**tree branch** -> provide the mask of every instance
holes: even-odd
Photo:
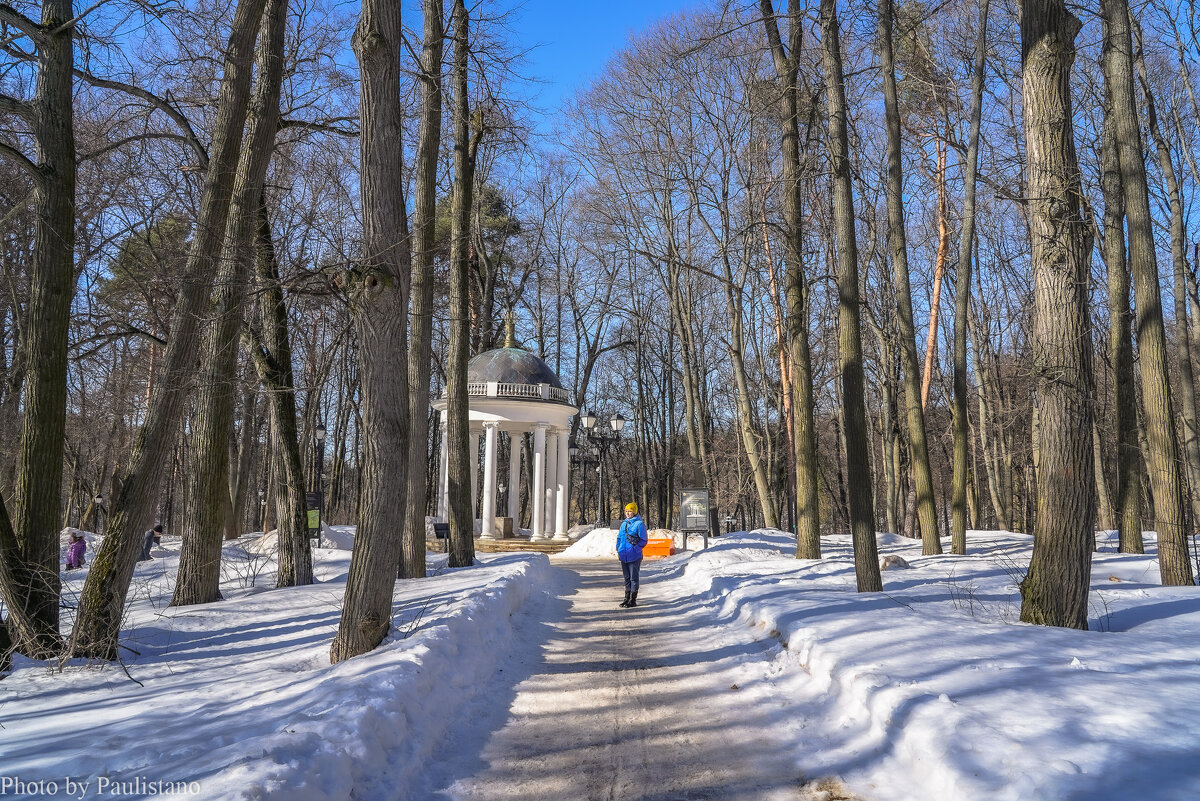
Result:
[[[12,114],[27,122],[32,122],[34,117],[32,106],[29,102],[11,96],[6,94],[0,93],[0,112],[4,112]]]
[[[189,144],[197,157],[202,169],[207,169],[209,160],[207,150],[199,140],[185,115],[167,100],[139,87],[119,81],[99,77],[80,69],[75,69],[74,74],[80,79],[91,85],[124,93],[143,100],[172,119],[182,132],[182,139]]]
[[[39,167],[27,157],[19,150],[5,143],[0,142],[0,156],[7,157],[15,163],[32,177],[40,184],[45,179]]]
[[[192,144],[185,135],[166,133],[144,133],[129,136],[111,143],[89,153],[79,156],[80,163],[95,159],[132,142],[149,139],[156,139],[181,142],[187,145]]]
[[[312,122],[301,120],[281,120],[279,126],[280,130],[291,128],[329,133],[349,138],[359,137],[359,131],[355,129],[340,128],[329,123],[357,120],[357,117],[341,117],[332,119],[324,123]]]
[[[10,26],[16,29],[39,45],[44,44],[47,40],[47,36],[38,23],[18,11],[6,3],[0,3],[0,22]]]

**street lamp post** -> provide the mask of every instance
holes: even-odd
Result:
[[[604,458],[609,448],[618,441],[626,421],[624,417],[619,413],[608,420],[608,430],[601,426],[597,426],[598,419],[595,414],[585,408],[581,412],[580,420],[584,429],[584,434],[596,447],[599,453],[598,460],[598,512],[601,523],[609,523],[609,517],[605,506],[605,498],[603,488],[603,470]]]
[[[581,469],[577,471],[580,477],[579,510],[579,524],[583,526],[586,522],[586,503],[587,491],[586,484],[588,469],[593,466],[598,466],[598,460],[594,451],[587,447],[581,450],[573,439],[569,446],[569,454],[572,463]]]

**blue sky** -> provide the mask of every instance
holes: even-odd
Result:
[[[526,0],[518,10],[513,29],[522,46],[533,49],[527,54],[528,64],[524,72],[542,81],[536,103],[552,113],[562,102],[599,73],[614,52],[623,46],[630,31],[642,31],[658,19],[697,5],[697,0],[531,0]]]

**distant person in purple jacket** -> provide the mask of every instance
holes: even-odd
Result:
[[[82,534],[78,532],[71,532],[66,563],[66,569],[70,570],[82,567],[84,564],[84,555],[86,548],[86,542]]]
[[[625,586],[625,599],[619,606],[623,608],[635,607],[639,588],[640,568],[643,557],[643,550],[648,540],[648,533],[644,523],[638,514],[637,502],[631,502],[624,507],[625,518],[618,532],[616,549],[623,571]]]

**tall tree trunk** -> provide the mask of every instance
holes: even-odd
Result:
[[[1170,385],[1166,341],[1145,166],[1133,85],[1132,43],[1127,0],[1101,0],[1101,13],[1108,20],[1110,57],[1104,61],[1107,82],[1111,84],[1112,106],[1110,115],[1113,123],[1128,228],[1130,265],[1135,291],[1138,339],[1145,426],[1149,449],[1146,456],[1155,505],[1161,582],[1165,585],[1192,585],[1193,575],[1186,539],[1183,488]]]
[[[1187,274],[1187,237],[1184,205],[1179,182],[1168,144],[1160,127],[1154,96],[1146,74],[1146,66],[1142,57],[1140,23],[1132,21],[1136,50],[1135,60],[1145,104],[1147,127],[1154,142],[1159,168],[1165,180],[1170,218],[1169,226],[1173,272],[1173,293],[1180,394],[1180,417],[1185,473],[1190,491],[1192,519],[1200,522],[1200,423],[1197,419],[1197,404],[1188,309]]]
[[[424,31],[420,76],[422,101],[415,170],[415,202],[411,314],[412,326],[408,367],[411,401],[410,418],[412,423],[409,468],[409,509],[399,574],[403,578],[424,577],[426,568],[425,498],[428,490],[429,407],[432,342],[436,197],[436,178],[442,121],[443,0],[423,0]]]
[[[238,348],[247,283],[252,272],[259,206],[280,120],[279,103],[283,74],[283,55],[287,0],[270,0],[263,15],[257,62],[258,80],[251,103],[246,140],[240,156],[233,189],[226,235],[212,305],[214,316],[204,335],[201,375],[196,398],[196,418],[192,430],[195,451],[186,512],[183,523],[178,576],[170,605],[174,606],[207,603],[221,599],[220,584],[221,546],[225,527],[230,467],[229,442],[233,433],[234,393],[238,372]]]
[[[185,269],[185,279],[176,304],[160,379],[154,384],[144,424],[138,436],[121,489],[106,524],[106,536],[91,567],[81,595],[73,638],[76,655],[115,660],[124,602],[141,547],[142,535],[156,513],[160,480],[172,454],[189,387],[194,376],[199,336],[198,323],[208,299],[224,236],[249,100],[254,46],[266,0],[239,0],[233,19],[217,106],[217,115],[199,211]]]
[[[383,0],[364,0],[351,43],[360,67],[360,187],[363,222],[362,261],[355,275],[347,279],[358,345],[364,434],[362,474],[362,494],[355,540],[338,631],[331,647],[331,662],[336,663],[370,651],[386,636],[390,623],[396,572],[400,557],[406,516],[410,424],[408,372],[395,366],[406,364],[410,275],[407,254],[407,219],[403,192],[403,108],[400,92],[403,34],[400,5]]]
[[[1062,0],[1026,0],[1021,18],[1024,114],[1028,164],[1027,190],[1034,276],[1036,335],[1033,344],[1040,419],[1036,517],[1033,554],[1029,570],[1022,584],[1022,622],[1086,629],[1096,502],[1092,454],[1091,341],[1087,291],[1093,228],[1081,211],[1082,188],[1074,141],[1070,75],[1080,21],[1067,11]]]
[[[828,113],[828,144],[832,166],[834,220],[838,247],[839,345],[848,487],[848,506],[854,550],[857,587],[860,592],[883,590],[878,560],[869,461],[868,433],[865,410],[863,370],[859,323],[858,257],[849,155],[845,90],[835,0],[822,0],[820,11]]]
[[[271,495],[274,499],[279,559],[277,587],[313,584],[312,555],[307,519],[306,491],[298,433],[293,364],[287,313],[266,205],[261,205],[257,213],[256,260],[255,264],[261,337],[248,348],[253,358],[259,378],[267,392],[270,411],[270,439],[268,480],[275,482]],[[270,529],[264,519],[264,530]]]
[[[953,430],[954,437],[951,528],[952,554],[966,555],[967,501],[967,486],[969,478],[968,437],[967,333],[976,214],[976,189],[984,78],[986,69],[987,25],[990,0],[983,0],[980,7],[972,86],[972,99],[969,140],[965,163],[963,218],[960,236],[956,277],[953,380],[954,391]]]
[[[803,35],[803,17],[800,0],[788,0],[789,42],[785,51],[771,0],[758,0],[780,85],[784,221],[787,234],[785,238],[787,337],[792,382],[793,436],[797,507],[797,558],[817,559],[821,555],[815,420],[811,358],[808,335],[809,317],[807,285],[803,269],[802,199],[798,72]]]
[[[470,566],[474,561],[474,527],[473,488],[476,477],[470,469],[469,405],[466,371],[471,346],[469,313],[470,269],[468,256],[476,145],[472,140],[468,96],[469,21],[464,0],[455,0],[452,13],[454,42],[453,81],[454,100],[453,113],[454,139],[452,220],[450,266],[451,271],[449,345],[447,376],[447,411],[448,505],[450,532],[449,563],[452,567]]]
[[[228,488],[230,514],[226,521],[224,539],[229,540],[237,539],[245,529],[246,508],[250,490],[252,465],[258,450],[257,443],[261,427],[257,388],[247,375],[243,377],[241,426],[238,431],[236,451],[232,456],[234,469],[231,474]]]
[[[731,325],[729,350],[735,381],[739,428],[756,489],[765,527],[778,529],[778,520],[773,496],[770,490],[766,465],[758,445],[758,433],[761,429],[754,424],[750,384],[745,365],[745,344],[742,301],[738,293],[744,281],[735,281],[726,257],[723,261],[726,268],[726,280],[722,282],[726,297],[726,306]]]
[[[932,382],[933,366],[937,357],[937,333],[940,310],[940,298],[948,255],[949,241],[948,209],[946,177],[947,146],[943,136],[935,134],[936,161],[934,178],[937,189],[938,221],[938,244],[936,252],[934,273],[931,287],[930,314],[922,372],[921,389],[921,408],[927,407]]]
[[[21,431],[13,497],[14,517],[0,516],[0,560],[7,564],[0,574],[0,589],[16,650],[34,658],[48,658],[63,648],[59,630],[59,539],[67,388],[68,340],[74,269],[76,163],[73,121],[73,13],[71,0],[44,0],[40,25],[36,26],[37,73],[34,97],[30,102],[12,101],[31,131],[36,153],[31,161],[6,144],[0,155],[14,156],[34,181],[36,219],[23,347],[25,351]]]
[[[1096,528],[1102,530],[1111,530],[1114,522],[1113,508],[1105,474],[1102,441],[1098,425],[1093,411],[1092,439],[1093,443],[1094,467],[1097,501],[1097,511]]]
[[[783,456],[788,490],[783,494],[788,508],[789,529],[794,531],[793,498],[796,488],[796,458],[794,410],[793,401],[794,394],[783,301],[779,289],[767,222],[766,201],[764,197],[761,213],[761,223],[768,277],[768,286],[772,309],[772,319],[780,373],[779,412],[784,443]]]
[[[924,397],[918,373],[903,204],[903,184],[901,158],[900,122],[892,45],[893,15],[893,0],[879,0],[879,35],[886,111],[888,164],[887,195],[889,234],[893,263],[907,410],[907,428],[912,457],[913,481],[924,555],[942,553],[938,527],[924,416]],[[927,363],[932,360],[927,352]]]

